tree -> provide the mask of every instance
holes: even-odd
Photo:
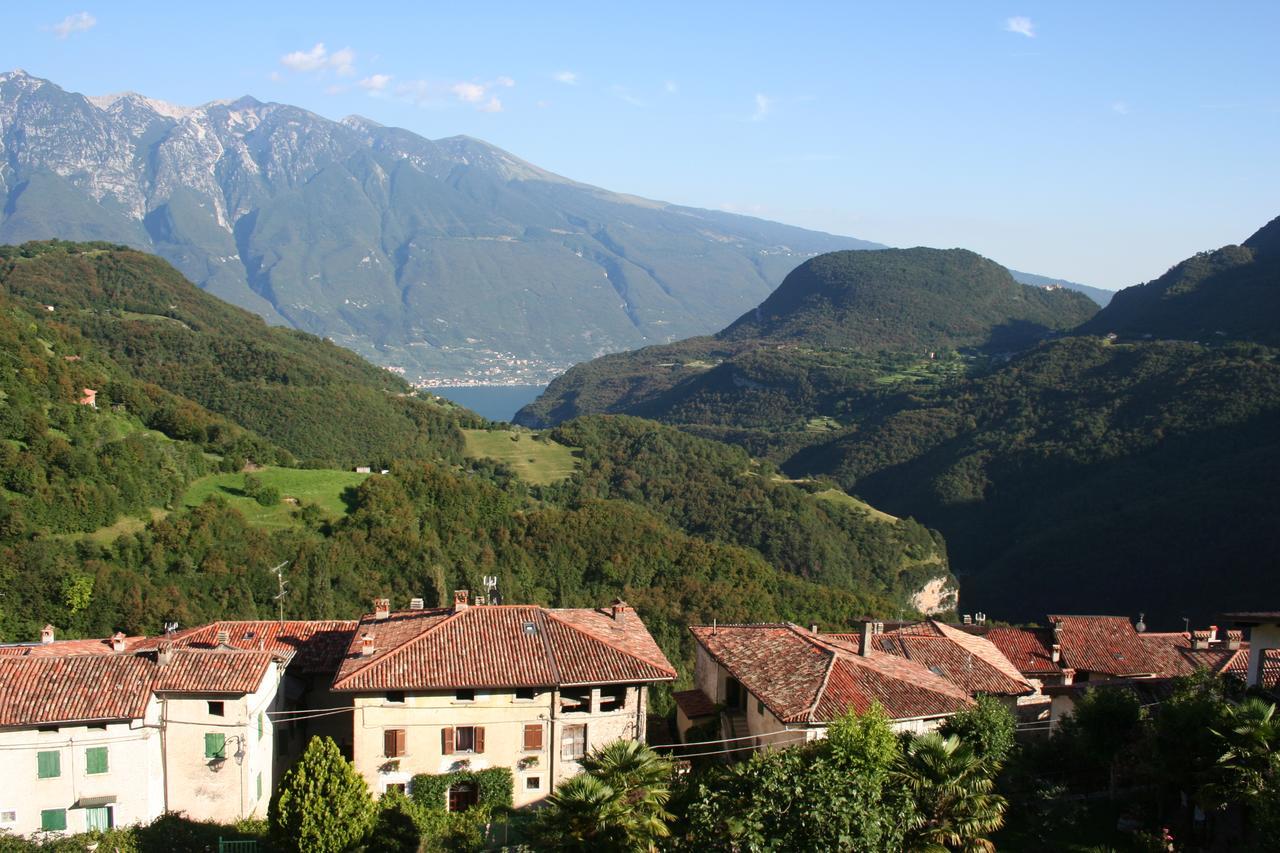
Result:
[[[989,696],[979,696],[975,706],[961,711],[946,720],[939,731],[945,736],[955,735],[972,747],[976,754],[986,762],[991,773],[997,772],[1015,746],[1016,719],[999,700]]]
[[[918,811],[908,826],[906,847],[911,850],[938,851],[957,849],[968,851],[995,851],[995,846],[985,836],[1003,826],[1006,803],[1003,797],[992,793],[994,780],[986,764],[971,746],[954,736],[946,737],[933,732],[910,740],[893,775],[894,780],[910,793]]]
[[[377,811],[365,781],[356,771],[352,763],[343,758],[332,738],[316,737],[311,740],[303,756],[286,774],[270,806],[268,817],[273,844],[277,849],[305,853],[340,853],[361,842],[373,826]]]
[[[1216,731],[1222,748],[1218,762],[1217,780],[1210,785],[1210,799],[1220,803],[1230,802],[1234,799],[1253,799],[1272,789],[1280,777],[1280,757],[1275,750],[1280,744],[1280,719],[1276,718],[1276,705],[1251,696],[1238,705],[1228,706],[1221,730]]]
[[[670,835],[668,823],[673,817],[664,809],[670,797],[671,763],[637,741],[617,740],[591,753],[582,760],[583,772],[562,784],[549,798],[534,824],[534,835],[550,846],[565,850],[654,850],[658,840]]]

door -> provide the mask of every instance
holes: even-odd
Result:
[[[733,710],[741,710],[745,709],[745,698],[746,692],[738,680],[729,676],[726,680],[725,694],[726,692],[725,703],[727,708]]]
[[[86,816],[86,829],[89,831],[105,831],[114,828],[113,809],[111,805],[96,807],[90,807],[85,810]]]

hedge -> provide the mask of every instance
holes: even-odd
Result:
[[[453,785],[461,783],[471,783],[477,785],[478,805],[492,809],[513,807],[514,781],[512,771],[504,766],[475,771],[465,770],[441,774],[418,774],[412,777],[410,790],[414,802],[425,809],[437,811],[447,811],[447,792]]]

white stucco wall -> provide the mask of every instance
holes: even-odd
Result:
[[[278,691],[282,676],[280,667],[272,665],[256,692],[247,695],[169,694],[160,698],[165,727],[164,750],[169,811],[183,812],[192,818],[231,822],[248,817],[265,817],[274,786],[274,734],[271,717],[264,716],[262,737],[258,733],[258,715],[280,710],[283,698]],[[205,733],[220,733],[226,737],[226,758],[221,762],[205,758]],[[209,700],[224,702],[224,716],[209,714]],[[258,792],[259,774],[261,778],[261,797]]]
[[[587,752],[616,739],[644,739],[647,687],[627,686],[625,702],[617,711],[601,712],[600,688],[592,688],[591,713],[561,714],[558,691],[547,689],[536,692],[533,700],[517,699],[514,689],[477,690],[474,701],[456,701],[454,691],[407,692],[403,703],[388,701],[385,693],[356,695],[352,718],[354,763],[375,795],[380,795],[392,784],[409,784],[413,776],[422,773],[437,775],[463,769],[511,768],[514,775],[514,805],[523,806],[542,800],[559,782],[579,772],[578,763],[561,760],[561,736],[566,725],[585,724]],[[443,754],[442,732],[445,727],[484,726],[485,734],[484,752]],[[405,755],[394,759],[385,756],[385,730],[405,729]],[[538,751],[524,751],[524,725],[543,725],[543,748]],[[538,788],[529,788],[529,779],[537,779]]]
[[[0,729],[0,754],[4,763],[0,776],[0,830],[24,836],[41,830],[41,810],[66,809],[67,834],[86,831],[87,812],[75,805],[86,798],[115,797],[111,806],[114,826],[150,822],[164,812],[163,778],[157,704],[153,698],[143,719],[109,723],[103,728],[92,728],[85,724],[62,725],[51,731],[40,731],[35,728]],[[57,778],[38,779],[38,752],[57,751],[60,755],[60,774]],[[86,749],[93,747],[107,747],[108,769],[106,773],[86,773]],[[15,820],[2,820],[11,811]]]

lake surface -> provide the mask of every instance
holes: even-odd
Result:
[[[457,403],[491,420],[500,421],[510,421],[518,410],[538,397],[547,385],[505,385],[493,386],[439,387],[430,389],[431,392]]]

